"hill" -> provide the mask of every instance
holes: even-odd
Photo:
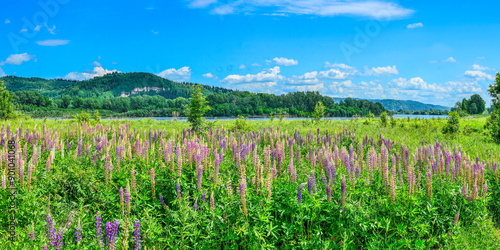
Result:
[[[99,99],[117,97],[127,97],[145,95],[158,95],[168,99],[174,99],[178,97],[188,98],[191,92],[190,88],[194,83],[185,82],[181,83],[176,82],[163,78],[151,73],[135,72],[129,73],[113,73],[87,80],[79,81],[60,79],[46,79],[33,77],[29,78],[13,76],[6,76],[1,78],[5,83],[6,89],[13,92],[20,91],[35,91],[45,96],[56,99],[60,99],[64,95],[68,95],[71,97],[78,96],[82,98],[94,98]],[[203,88],[203,94],[208,95],[215,93],[227,93],[233,91],[229,89],[204,85]]]
[[[408,100],[381,99],[367,99],[373,102],[382,104],[383,107],[388,110],[395,111],[404,110],[411,111],[432,110],[430,109],[443,111],[450,110],[450,107],[440,106],[442,105],[426,104],[421,102]],[[347,98],[333,98],[335,102],[339,102],[344,100]],[[359,99],[358,97],[353,99]]]

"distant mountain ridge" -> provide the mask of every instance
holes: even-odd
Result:
[[[383,99],[366,99],[366,100],[382,104],[383,107],[388,110],[395,111],[404,110],[411,111],[434,110],[446,111],[452,108],[443,106],[440,105],[428,104],[416,101],[408,100]],[[347,98],[333,98],[335,102],[339,102],[344,100]],[[361,98],[352,98],[355,99],[363,99]]]

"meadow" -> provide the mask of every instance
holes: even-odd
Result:
[[[498,249],[500,245],[500,212],[498,172],[500,145],[491,142],[484,129],[485,117],[460,119],[460,133],[453,136],[441,134],[446,119],[396,119],[385,127],[376,119],[313,122],[308,120],[248,121],[244,120],[208,122],[202,133],[191,132],[188,122],[145,120],[104,120],[100,123],[79,124],[74,120],[21,120],[4,122],[0,130],[0,170],[1,178],[0,201],[0,249],[432,249]],[[10,241],[10,191],[13,187],[17,191],[15,213],[16,242]],[[12,148],[15,152],[14,171],[9,173],[9,142],[15,138]],[[9,174],[16,175],[12,187],[9,182]]]

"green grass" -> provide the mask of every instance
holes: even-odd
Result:
[[[142,246],[151,249],[254,249],[258,248],[281,249],[380,249],[384,248],[421,249],[435,248],[458,249],[497,249],[500,244],[500,232],[491,219],[498,218],[497,195],[500,191],[500,186],[492,171],[488,167],[484,177],[488,182],[488,195],[471,202],[460,194],[464,179],[457,176],[457,182],[453,182],[442,173],[433,174],[431,198],[426,192],[426,174],[420,171],[422,179],[415,194],[408,195],[407,170],[402,169],[403,181],[396,180],[395,202],[391,201],[380,171],[375,169],[371,185],[365,184],[369,177],[365,169],[359,177],[352,177],[343,164],[338,161],[336,182],[332,183],[332,201],[328,201],[321,174],[329,175],[319,162],[314,168],[307,156],[311,150],[318,150],[325,145],[316,143],[317,128],[323,137],[328,132],[340,152],[343,147],[348,153],[351,143],[354,147],[367,136],[377,142],[379,135],[395,144],[389,155],[389,167],[394,166],[390,158],[396,152],[401,156],[400,145],[404,144],[410,153],[409,160],[421,145],[435,145],[435,140],[443,143],[443,150],[449,152],[460,146],[473,162],[478,157],[487,161],[499,161],[500,145],[491,142],[484,128],[486,117],[460,120],[460,133],[454,136],[442,135],[441,130],[447,120],[397,120],[395,127],[382,127],[377,119],[365,124],[365,120],[323,121],[317,124],[310,121],[219,121],[208,123],[213,130],[234,130],[237,125],[239,133],[224,134],[213,147],[222,150],[217,145],[225,136],[229,139],[219,171],[217,184],[212,178],[214,169],[213,154],[209,154],[204,166],[203,179],[200,191],[197,185],[197,170],[195,161],[186,156],[180,177],[175,156],[175,145],[186,147],[186,141],[178,140],[177,133],[182,138],[184,129],[188,128],[188,123],[175,121],[139,120],[103,120],[103,127],[82,128],[73,120],[20,120],[6,122],[0,133],[4,136],[7,125],[16,130],[22,122],[24,135],[27,128],[39,132],[46,126],[45,137],[63,144],[65,156],[57,149],[50,172],[45,168],[50,152],[43,152],[37,164],[30,190],[16,182],[19,198],[17,212],[18,243],[10,243],[6,228],[9,220],[5,212],[0,218],[0,249],[41,249],[46,242],[45,222],[50,194],[50,210],[57,228],[68,225],[64,235],[64,249],[97,249],[95,234],[95,216],[98,211],[102,214],[103,224],[119,218],[118,250],[125,239],[128,247],[133,248],[133,224],[136,219],[141,221]],[[281,174],[272,180],[270,200],[264,183],[258,185],[252,182],[258,173],[251,156],[242,162],[246,169],[237,168],[231,152],[231,139],[241,145],[250,145],[259,134],[261,138],[257,147],[260,164],[265,167],[264,152],[271,135],[285,146]],[[113,137],[130,140],[130,145],[145,144],[149,137],[149,130],[165,133],[165,140],[174,139],[173,164],[164,161],[164,154],[157,153],[163,144],[159,141],[151,141],[147,156],[134,155],[122,159],[118,165]],[[287,169],[290,161],[287,135],[292,139],[296,131],[305,140],[308,134],[313,138],[308,145],[294,143],[294,157],[298,148],[301,152],[301,161],[294,161],[298,182],[293,182],[293,174]],[[132,193],[131,213],[122,215],[118,190],[132,180],[131,169],[136,171],[137,193]],[[307,182],[312,170],[315,174],[317,191],[309,194],[307,184],[303,190],[303,203],[297,203],[297,190],[301,183]],[[103,149],[103,157],[97,159],[97,167],[93,163],[93,153],[98,154],[96,138],[106,136],[110,142],[109,152]],[[247,181],[246,200],[248,216],[243,215],[243,204],[237,189],[243,172]],[[83,241],[77,246],[74,242],[74,231],[79,219],[81,224]],[[0,211],[6,211],[8,191],[0,189]],[[346,177],[346,203],[341,205],[341,175]],[[108,179],[105,169],[107,154],[114,167]],[[363,144],[363,163],[366,169],[368,153],[372,146]],[[155,197],[153,198],[150,176],[151,167],[155,169]],[[21,139],[21,148],[27,144],[28,161],[34,154],[26,139]],[[29,235],[32,221],[35,226],[36,242],[31,242]],[[84,139],[82,156],[76,156],[79,138]],[[179,180],[182,190],[182,198],[177,198],[175,186]],[[210,148],[210,139],[203,133],[201,144]],[[227,180],[232,182],[233,196],[228,195]],[[213,191],[215,200],[213,213],[210,206],[210,196]],[[158,200],[159,193],[165,198],[166,208]],[[454,217],[460,211],[459,224],[453,225]],[[86,155],[86,143],[91,144],[90,155]],[[67,152],[67,141],[71,141],[71,152]],[[123,229],[128,220],[128,235]],[[199,210],[192,210],[195,200]],[[378,145],[376,151],[380,158],[381,150]],[[5,162],[0,169],[0,175],[5,169]],[[75,214],[72,221],[68,220],[71,214]],[[275,134],[278,127],[282,135]],[[264,167],[263,178],[265,182],[266,172]],[[266,137],[262,136],[265,127]]]

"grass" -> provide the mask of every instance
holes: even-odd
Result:
[[[495,172],[490,165],[484,165],[486,172],[474,175],[458,174],[454,182],[444,164],[445,156],[437,153],[451,154],[462,151],[464,159],[471,159],[463,168],[472,167],[477,157],[489,164],[499,160],[500,145],[492,143],[484,129],[485,117],[461,120],[459,134],[450,137],[440,132],[447,120],[398,119],[395,126],[382,127],[377,120],[322,121],[318,124],[311,121],[219,121],[207,123],[216,137],[206,133],[198,135],[184,131],[188,128],[187,122],[151,120],[105,120],[99,125],[80,126],[73,120],[21,120],[6,122],[0,133],[7,140],[7,124],[13,132],[22,124],[23,134],[18,152],[26,145],[26,163],[34,163],[35,171],[29,187],[26,167],[23,186],[17,180],[15,186],[18,191],[17,223],[18,241],[12,244],[8,239],[7,214],[1,216],[0,249],[41,249],[51,243],[45,232],[47,215],[50,211],[56,228],[65,228],[63,239],[65,249],[97,249],[95,217],[98,212],[102,215],[102,224],[119,219],[120,225],[116,240],[118,249],[134,248],[134,222],[140,221],[142,249],[247,249],[251,248],[318,249],[400,248],[495,249],[500,245],[500,232],[491,219],[499,218],[495,201],[499,187]],[[135,178],[136,193],[132,187],[130,213],[122,211],[119,190],[133,184]],[[440,151],[424,161],[415,161],[412,155],[431,146]],[[348,155],[351,144],[354,151],[347,159],[329,159],[336,167],[333,172],[328,172],[329,165],[322,165],[326,155]],[[375,163],[371,173],[368,167],[371,149],[379,160],[387,153],[388,165],[384,169],[384,160]],[[8,189],[0,189],[0,210],[7,210]],[[181,172],[176,154],[177,144],[185,149]],[[40,134],[36,143],[24,136],[27,128]],[[278,153],[282,150],[281,160],[272,152],[266,153],[272,139]],[[74,234],[79,222],[82,230],[82,241],[76,244]],[[411,173],[409,166],[415,166],[415,185],[407,181]],[[488,183],[488,193],[482,196],[481,177]],[[297,200],[301,183],[305,183],[301,203]],[[474,183],[478,183],[478,198],[472,197]],[[5,144],[0,147],[2,159],[6,159]],[[214,156],[215,149],[224,154],[222,160]],[[294,138],[292,154],[288,151],[290,138]],[[53,151],[41,149],[50,147],[51,142],[59,148]],[[34,223],[35,241],[28,236]],[[402,144],[409,152],[406,165]],[[461,195],[463,185],[470,196]],[[82,151],[79,155],[78,143],[81,138]],[[239,190],[244,181],[245,195]],[[6,175],[5,161],[0,169]],[[392,167],[401,174],[391,174]],[[164,205],[159,201],[159,194],[164,198]],[[318,157],[313,163],[311,152]],[[453,222],[460,211],[458,223]],[[47,164],[49,157],[53,158],[52,164]],[[390,188],[395,185],[393,198]],[[33,156],[35,147],[39,157]],[[438,161],[434,169],[431,161]],[[362,164],[358,174],[356,166]],[[177,194],[177,184],[182,190]],[[152,178],[151,168],[156,172]]]

